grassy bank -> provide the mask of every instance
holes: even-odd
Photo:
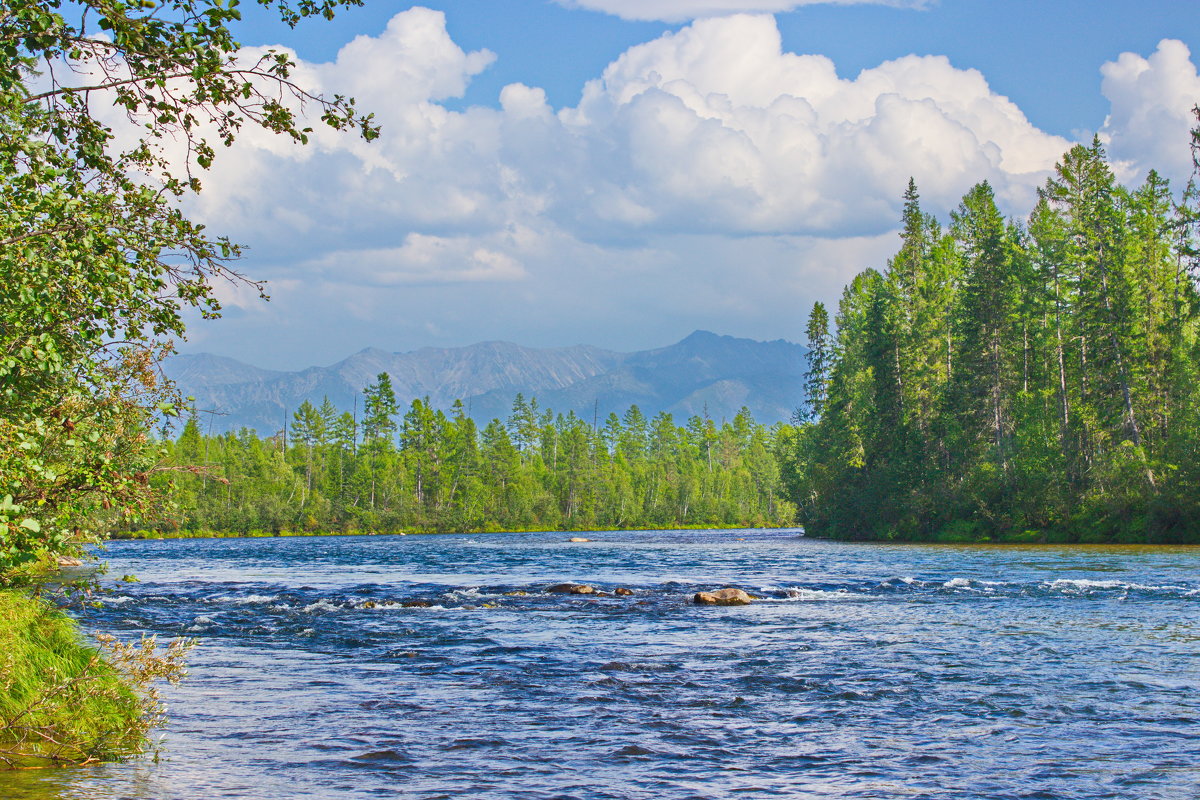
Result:
[[[187,644],[173,645],[161,656],[150,639],[136,646],[122,645],[110,637],[98,636],[98,646],[87,643],[74,620],[46,601],[20,590],[0,590],[0,768],[29,768],[121,759],[144,751],[149,730],[162,723],[162,709],[151,683],[160,678],[175,680],[183,674],[182,660]]]

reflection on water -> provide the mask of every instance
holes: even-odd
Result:
[[[806,540],[791,532],[590,533],[591,544],[567,544],[563,534],[124,542],[108,551],[112,574],[137,573],[142,584],[114,584],[104,609],[86,612],[86,625],[135,637],[140,631],[201,637],[188,682],[169,691],[173,719],[163,761],[0,776],[0,797],[45,800],[192,800],[196,798],[720,798],[739,797],[926,798],[1187,798],[1200,794],[1200,648],[1200,551],[1183,548],[989,548],[838,544]],[[694,591],[734,584],[762,598],[749,607],[701,608],[685,602]],[[566,581],[634,590],[630,597],[547,594],[546,585]]]

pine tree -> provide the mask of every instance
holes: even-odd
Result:
[[[364,470],[369,492],[368,496],[369,508],[375,512],[379,498],[380,480],[394,452],[394,437],[397,427],[394,417],[398,412],[398,406],[390,375],[386,373],[380,373],[375,382],[364,388],[364,416],[362,426],[364,461],[358,461]]]
[[[808,351],[807,356],[807,368],[804,378],[804,398],[803,417],[809,419],[819,419],[824,411],[828,395],[829,372],[832,364],[833,346],[829,329],[828,313],[823,303],[815,302],[810,313],[806,330]]]
[[[398,413],[399,408],[389,373],[380,373],[375,382],[364,388],[364,415],[362,426],[363,442],[390,441],[398,428],[394,418]]]

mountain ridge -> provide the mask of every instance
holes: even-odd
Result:
[[[730,418],[744,405],[762,422],[787,420],[799,402],[806,348],[782,339],[766,342],[698,331],[671,345],[627,354],[587,345],[535,349],[503,341],[489,341],[456,348],[422,347],[412,351],[394,352],[369,346],[329,366],[287,371],[262,369],[228,357],[202,353],[171,356],[163,368],[184,395],[193,397],[196,408],[209,412],[204,429],[217,433],[249,428],[264,436],[277,432],[305,399],[318,405],[326,395],[341,410],[354,410],[362,389],[384,371],[391,375],[397,398],[404,408],[415,398],[428,397],[434,406],[445,409],[460,398],[478,423],[508,416],[516,393],[537,398],[541,406],[562,413],[572,411],[586,418],[622,412],[636,402],[648,416],[665,410],[680,417],[706,413],[715,419]]]

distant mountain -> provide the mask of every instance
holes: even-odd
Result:
[[[205,354],[172,356],[163,366],[185,396],[194,396],[198,408],[219,412],[204,416],[204,427],[218,433],[248,427],[266,435],[276,432],[304,400],[319,404],[324,396],[341,409],[352,409],[363,388],[383,372],[389,373],[401,404],[426,395],[436,407],[446,408],[460,398],[478,422],[507,417],[518,391],[563,414],[571,410],[588,420],[597,413],[601,420],[611,412],[621,413],[635,403],[649,416],[665,409],[680,418],[705,413],[718,421],[733,417],[742,406],[748,406],[758,421],[768,423],[788,419],[799,401],[806,349],[783,340],[761,342],[698,331],[672,346],[626,354],[585,346],[537,349],[504,342],[488,342],[457,348],[427,348],[400,354],[369,347],[332,366],[285,372],[261,369],[227,358]]]

